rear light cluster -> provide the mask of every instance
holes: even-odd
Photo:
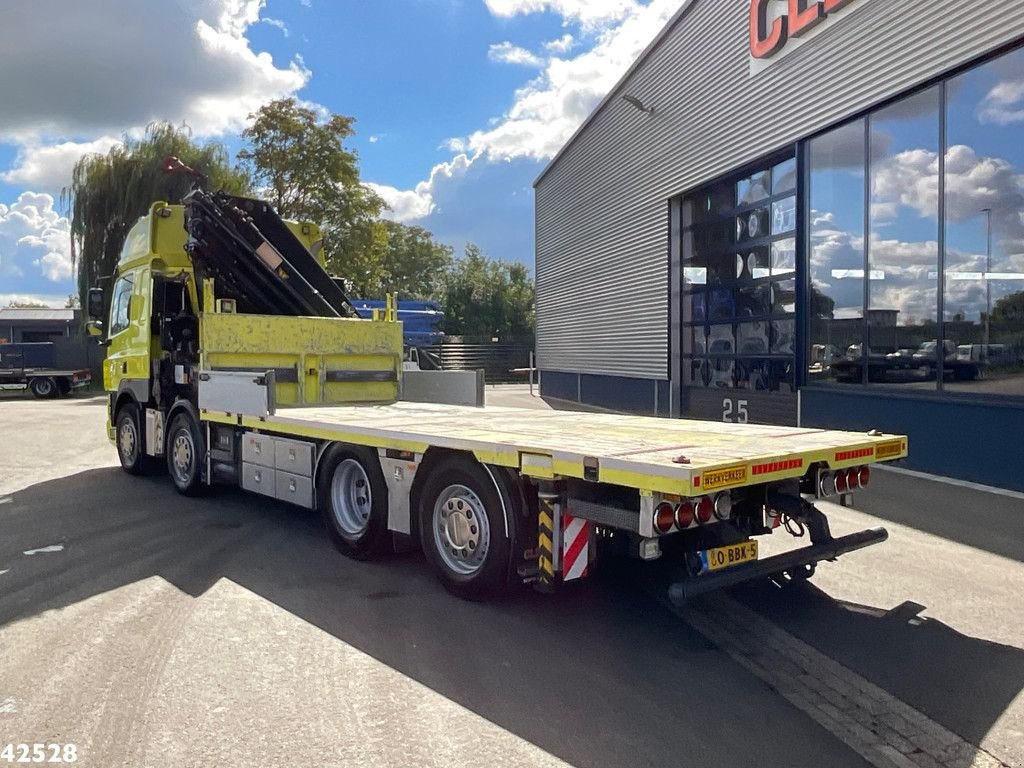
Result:
[[[867,486],[870,480],[870,469],[867,465],[843,470],[829,471],[821,471],[818,477],[818,497],[825,497],[844,494]]]
[[[653,526],[656,533],[665,534],[709,523],[712,519],[725,520],[731,516],[732,500],[730,492],[724,491],[714,495],[707,495],[695,498],[683,498],[677,503],[662,501],[655,506],[653,521]]]

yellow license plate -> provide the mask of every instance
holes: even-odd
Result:
[[[756,561],[758,557],[758,543],[755,539],[741,543],[707,550],[700,552],[704,572],[711,572],[748,562]]]

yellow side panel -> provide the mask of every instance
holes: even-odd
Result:
[[[350,319],[206,313],[200,318],[200,342],[203,368],[207,370],[277,370],[276,396],[278,405],[361,403],[389,403],[397,400],[402,353],[402,331],[400,323]]]

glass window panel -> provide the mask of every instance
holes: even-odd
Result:
[[[772,312],[776,315],[784,315],[795,314],[796,310],[796,280],[784,280],[772,283]]]
[[[776,196],[796,189],[796,174],[797,168],[796,159],[794,158],[783,162],[775,166],[772,172],[773,179],[772,184],[772,193]]]
[[[1024,146],[1021,142],[1021,102],[1009,103],[1000,94],[1024,93],[1024,50],[1017,50],[952,79],[947,86],[947,125],[945,225],[946,239],[944,300],[945,339],[944,388],[949,391],[1024,396],[1024,185]]]
[[[769,324],[767,320],[754,320],[756,321],[741,322],[737,324],[736,330],[737,352],[743,355],[764,355],[769,353]]]
[[[936,361],[933,343],[931,357],[924,345],[937,339],[938,208],[939,88],[935,87],[902,100],[871,115],[869,140],[870,160],[868,367],[869,381],[886,383],[931,382],[923,388],[934,388]],[[907,374],[906,350],[922,371],[921,377]]]
[[[727,320],[732,320],[735,316],[735,300],[733,288],[714,288],[708,292],[708,305],[707,310],[708,318],[711,322]]]
[[[735,384],[734,376],[735,360],[726,358],[708,360],[707,373],[709,387],[718,388],[733,388]]]
[[[737,318],[743,319],[766,316],[771,314],[771,307],[772,289],[768,284],[748,286],[740,289],[737,304]]]
[[[689,338],[690,347],[683,352],[699,356],[706,354],[707,350],[706,329],[704,326],[696,326],[691,328],[691,332]]]
[[[773,354],[781,354],[792,355],[795,351],[795,319],[776,319],[771,322],[771,350]]]
[[[737,389],[745,389],[759,391],[766,391],[770,389],[771,364],[769,360],[754,358],[743,358],[738,360],[735,365],[735,385]]]
[[[809,148],[810,180],[808,201],[810,297],[810,332],[808,356],[809,381],[835,383],[857,383],[861,381],[862,364],[859,358],[863,334],[864,302],[865,122],[860,120],[838,128],[811,141]]]
[[[732,324],[710,325],[708,337],[708,353],[711,355],[731,355],[735,354],[735,338]]]
[[[771,193],[771,177],[770,172],[766,170],[739,181],[736,186],[737,198],[737,205],[743,205],[757,202],[769,197]]]
[[[683,303],[684,307],[684,322],[704,322],[706,319],[706,292],[698,290],[693,293],[684,297]]]
[[[796,196],[791,196],[778,201],[774,202],[772,206],[772,222],[771,235],[781,235],[790,233],[795,231],[796,227]]]
[[[777,241],[772,244],[772,276],[783,276],[795,273],[796,267],[796,242],[795,238],[787,238],[782,240]]]
[[[747,279],[758,280],[770,276],[770,249],[765,246],[759,246],[745,251],[739,255],[743,262],[743,271],[741,274],[741,279]]]
[[[746,241],[770,236],[770,215],[768,207],[761,207],[737,216],[735,222],[737,244]]]

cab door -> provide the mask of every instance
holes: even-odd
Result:
[[[113,286],[110,313],[107,354],[104,371],[104,386],[107,391],[116,392],[129,387],[143,404],[149,400],[150,377],[150,310],[149,269],[138,269],[120,275]]]

